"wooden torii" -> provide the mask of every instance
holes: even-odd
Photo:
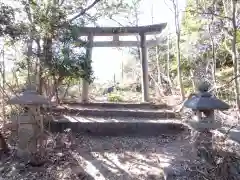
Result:
[[[141,55],[142,75],[142,102],[149,102],[149,90],[148,67],[148,54],[147,56],[148,49],[146,48],[155,46],[159,44],[159,39],[153,40],[146,40],[146,35],[160,34],[167,24],[162,22],[162,24],[158,24],[146,26],[126,27],[82,27],[78,29],[78,36],[87,36],[88,38],[86,45],[87,49],[86,54],[88,59],[92,59],[92,48],[95,47],[141,47]],[[88,102],[88,95],[89,83],[83,79],[82,92],[82,102]],[[140,35],[140,41],[120,41],[118,36],[135,36]],[[112,36],[114,40],[110,41],[94,41],[94,36]],[[79,39],[79,43],[83,43],[80,41]]]

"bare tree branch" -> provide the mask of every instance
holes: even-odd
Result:
[[[203,12],[199,11],[187,10],[188,11],[182,11],[185,12],[195,13],[201,15],[212,15],[223,19],[232,20],[232,18],[227,16],[222,16],[213,12]]]
[[[112,17],[109,17],[109,19],[115,22],[120,26],[125,26],[123,24],[116,20]]]
[[[101,1],[102,0],[94,0],[94,2],[87,7],[81,10],[82,11],[69,20],[70,23],[76,19],[83,15],[89,10],[94,7],[97,3]]]
[[[167,4],[166,0],[164,0],[165,5],[168,7],[171,12],[172,10],[172,13],[174,13],[173,9]],[[171,1],[172,3],[172,0]]]
[[[234,77],[233,78],[223,85],[219,87],[216,86],[210,89],[209,92],[211,92],[215,89],[223,88],[224,87],[228,87],[229,86],[231,82],[240,77],[240,75],[238,75]]]
[[[65,1],[66,0],[61,0],[61,3],[60,1],[59,6],[62,6]]]

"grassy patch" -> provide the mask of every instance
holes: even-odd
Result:
[[[123,100],[120,94],[114,93],[110,93],[108,96],[108,101],[111,102],[122,102]]]
[[[233,76],[233,68],[227,68],[225,69],[220,70],[222,71],[217,71],[216,74],[217,79],[221,82],[225,82],[230,80]]]

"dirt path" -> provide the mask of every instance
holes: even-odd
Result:
[[[176,171],[182,171],[184,163],[189,160],[192,154],[190,152],[191,148],[189,142],[185,135],[181,137],[169,136],[165,136],[150,138],[117,137],[101,137],[97,138],[89,137],[72,137],[72,143],[70,144],[68,140],[69,137],[61,136],[61,141],[65,143],[58,143],[54,149],[49,148],[48,153],[46,153],[47,163],[42,167],[35,167],[25,166],[17,160],[10,159],[3,161],[0,165],[0,172],[4,180],[24,179],[53,180],[76,180],[80,179],[89,180],[144,180],[159,180],[163,179],[163,167],[173,166]]]

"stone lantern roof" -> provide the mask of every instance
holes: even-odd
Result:
[[[184,106],[193,110],[226,110],[230,108],[228,104],[219,99],[208,92],[209,86],[205,83],[203,83],[199,85],[198,90],[199,91],[196,95],[189,99],[184,103]]]
[[[43,96],[38,94],[35,89],[31,88],[32,87],[27,87],[27,89],[19,95],[12,98],[8,101],[8,104],[12,104],[27,105],[49,105],[50,103],[50,101]]]

